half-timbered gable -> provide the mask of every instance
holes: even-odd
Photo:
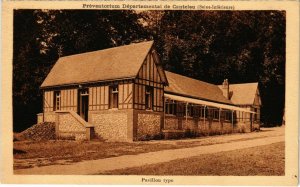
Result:
[[[253,105],[256,106],[261,106],[261,100],[259,90],[257,87],[256,93],[254,98],[254,102]]]
[[[167,80],[153,45],[153,41],[149,41],[102,50],[73,55],[60,58],[51,70],[41,86],[44,93],[44,105],[43,120],[49,120],[51,115],[51,121],[59,119],[56,115],[70,114],[69,117],[76,114],[85,121],[91,123],[95,132],[95,135],[105,139],[122,139],[128,140],[139,139],[144,136],[146,131],[152,135],[159,133],[163,114],[164,104],[164,88],[167,84]],[[152,119],[156,119],[154,124]]]
[[[134,107],[136,109],[146,109],[146,104],[151,104],[151,108],[156,111],[162,111],[163,103],[161,98],[156,99],[158,95],[163,96],[163,82],[166,82],[165,77],[161,78],[163,74],[162,68],[158,71],[159,62],[158,57],[153,47],[153,41],[145,42],[97,51],[63,57],[61,57],[52,69],[47,77],[41,86],[44,91],[44,111],[49,112],[59,110],[72,110],[80,113],[83,102],[88,102],[88,111],[104,110],[116,108],[119,109],[130,109]],[[151,96],[153,102],[149,103],[150,97],[145,94],[148,88],[148,92]],[[54,100],[60,103],[54,106]],[[149,101],[146,102],[146,96]],[[133,105],[134,101],[137,104]],[[67,88],[72,87],[72,89]]]
[[[134,82],[134,109],[143,109],[157,111],[163,111],[163,107],[164,101],[163,99],[164,87],[167,83],[165,75],[163,71],[160,71],[161,67],[158,59],[155,50],[151,49],[144,61],[142,65]]]
[[[129,141],[162,138],[163,134],[167,139],[170,134],[176,134],[182,137],[185,132],[200,135],[239,132],[246,128],[252,130],[252,121],[259,121],[260,107],[261,103],[257,84],[229,85],[227,81],[220,87],[215,85],[163,70],[159,57],[151,41],[127,45],[91,52],[62,57],[58,60],[42,84],[43,96],[43,113],[38,115],[38,121],[55,121],[57,137],[84,139],[98,138],[115,141]]]

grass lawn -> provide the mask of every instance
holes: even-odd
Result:
[[[133,155],[137,154],[171,149],[175,149],[199,146],[216,144],[255,139],[260,138],[264,138],[270,136],[274,136],[274,132],[262,131],[256,133],[234,134],[217,136],[203,137],[192,139],[177,140],[157,141],[149,141],[151,142],[144,141],[127,143],[123,142],[85,141],[81,142],[79,141],[61,140],[27,141],[14,141],[13,145],[14,159],[14,169],[30,168],[30,167],[51,165],[58,164],[70,164],[74,162],[79,162],[85,160],[91,160],[128,155]]]
[[[251,175],[266,176],[272,176],[284,175],[285,171],[285,142],[281,142],[268,145],[231,151],[203,155],[184,159],[180,159],[164,163],[143,166],[143,167],[128,168],[119,170],[115,170],[99,174],[116,175],[188,175],[203,176],[207,175],[228,176],[247,176]]]
[[[49,141],[18,141],[14,142],[14,157],[15,161],[14,165],[14,169],[29,168],[35,166],[42,166],[54,164],[62,164],[62,160],[68,161],[68,163],[77,162],[85,160],[89,160],[113,157],[124,155],[130,155],[167,149],[179,148],[178,146],[169,144],[149,144],[146,142],[129,143],[123,142],[112,142],[90,141],[83,142],[75,141],[65,141],[59,140],[57,141],[53,140]]]
[[[85,160],[91,160],[127,155],[131,155],[164,150],[171,149],[175,149],[199,146],[232,142],[234,141],[249,140],[258,138],[250,137],[245,138],[244,136],[236,137],[238,134],[233,135],[225,135],[217,137],[205,137],[186,141],[182,140],[162,141],[159,142],[155,141],[151,142],[144,141],[127,143],[125,142],[114,142],[92,141],[85,141],[57,140],[31,141],[15,141],[13,146],[14,158],[14,169],[28,168],[36,166],[42,166],[58,164],[69,164],[73,162],[79,162]],[[260,135],[259,139],[266,136]],[[231,139],[232,136],[235,139]]]

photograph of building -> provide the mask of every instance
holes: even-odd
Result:
[[[258,83],[238,84],[230,85],[226,78],[221,86],[211,84],[163,70],[158,56],[153,45],[153,41],[149,41],[86,53],[63,57],[58,60],[41,86],[44,93],[44,112],[38,115],[38,123],[45,122],[56,122],[58,137],[70,136],[76,139],[86,138],[87,139],[98,138],[106,140],[125,141],[152,139],[158,139],[176,137],[192,132],[195,136],[239,132],[248,132],[259,130],[260,102]]]
[[[285,125],[282,125],[285,108],[285,46],[286,12],[278,10],[250,11],[236,11],[132,10],[19,9],[13,11],[13,74],[12,89],[13,97],[13,171],[15,175],[91,175],[212,176],[285,176]]]

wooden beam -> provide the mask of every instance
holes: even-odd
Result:
[[[44,121],[45,115],[44,117],[45,107],[44,109],[45,105],[45,91],[44,90],[42,91],[43,97],[43,123]]]
[[[233,120],[233,110],[231,110],[231,115],[232,113],[231,117],[232,127],[232,133],[234,131]]]

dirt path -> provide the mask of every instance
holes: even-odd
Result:
[[[68,165],[52,165],[48,166],[25,169],[15,170],[14,173],[17,174],[74,174],[78,175],[83,174],[94,174],[117,169],[122,169],[130,167],[136,167],[145,165],[150,164],[160,163],[178,159],[191,157],[203,154],[208,154],[220,152],[246,148],[270,144],[284,141],[284,133],[279,133],[274,136],[270,136],[262,138],[226,143],[212,145],[200,146],[188,148],[161,151],[145,153],[136,155],[126,155],[122,156],[96,160],[85,161]]]

